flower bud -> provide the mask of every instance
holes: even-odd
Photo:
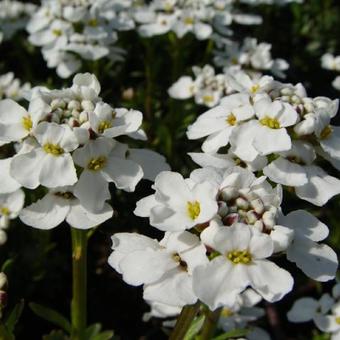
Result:
[[[84,110],[90,112],[94,110],[94,104],[89,100],[83,100],[81,103],[81,105],[83,109]]]
[[[262,214],[264,211],[264,205],[261,199],[257,198],[257,199],[251,201],[250,204],[251,206],[257,214]]]
[[[8,281],[7,282],[7,277],[5,273],[4,272],[0,272],[0,290],[2,290],[6,289]]]

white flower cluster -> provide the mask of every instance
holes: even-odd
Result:
[[[26,28],[30,34],[29,40],[33,45],[42,47],[42,53],[48,67],[55,68],[58,75],[63,78],[67,78],[81,68],[82,59],[94,61],[108,56],[112,61],[122,60],[122,55],[124,51],[114,45],[117,40],[117,30],[124,30],[134,28],[134,22],[126,14],[127,8],[129,8],[130,1],[121,2],[114,0],[74,0],[70,1],[60,0],[43,0],[41,6],[31,19]]]
[[[327,53],[322,56],[321,61],[322,67],[325,69],[337,72],[340,72],[340,56],[335,56],[329,53]],[[340,90],[340,75],[336,77],[332,83],[333,87],[338,90]]]
[[[144,298],[154,309],[156,304],[159,315],[170,313],[174,314],[182,306],[195,303],[198,299],[203,302],[212,310],[221,307],[231,308],[245,289],[251,287],[266,300],[272,302],[279,300],[292,289],[293,279],[289,273],[270,260],[273,255],[286,254],[287,259],[293,262],[309,276],[320,281],[333,279],[337,268],[337,258],[335,252],[327,245],[318,243],[328,235],[328,228],[311,214],[301,210],[292,212],[285,216],[281,213],[281,186],[273,188],[264,176],[257,179],[254,174],[248,170],[236,167],[225,170],[219,170],[211,167],[193,171],[189,179],[184,179],[180,174],[172,172],[162,172],[156,178],[154,186],[155,194],[147,197],[138,202],[135,214],[142,217],[149,217],[151,225],[165,232],[165,236],[160,242],[138,234],[120,233],[113,236],[113,252],[109,259],[110,265],[123,275],[123,280],[132,285],[144,285]]]
[[[177,99],[188,99],[194,97],[196,104],[203,105],[209,107],[216,106],[225,95],[232,93],[232,88],[228,85],[228,81],[226,75],[222,73],[216,75],[214,68],[210,65],[206,65],[202,68],[195,66],[193,68],[194,78],[187,76],[182,76],[169,88],[168,92],[171,97]]]
[[[156,178],[153,187],[155,193],[139,201],[135,210],[137,216],[148,217],[152,226],[166,233],[160,242],[142,235],[125,233],[113,235],[113,252],[108,260],[111,266],[121,274],[126,282],[132,285],[144,285],[144,298],[152,307],[152,313],[159,315],[175,315],[181,307],[200,300],[212,310],[222,307],[231,308],[245,289],[251,288],[264,299],[270,302],[278,301],[292,289],[294,280],[288,272],[273,262],[274,257],[283,255],[314,280],[327,281],[334,278],[338,264],[337,255],[330,247],[322,243],[329,233],[328,227],[311,214],[303,210],[292,211],[286,215],[281,211],[282,185],[293,187],[299,197],[320,206],[326,203],[334,195],[340,193],[340,180],[330,176],[314,163],[318,154],[337,165],[339,160],[338,128],[330,125],[330,120],[338,111],[338,101],[323,97],[309,98],[301,84],[295,86],[278,82],[268,76],[253,79],[243,72],[228,75],[229,84],[236,93],[224,97],[219,105],[202,114],[188,129],[187,136],[191,139],[207,137],[202,146],[204,153],[191,153],[191,157],[204,168],[194,170],[186,180],[176,172],[162,172]],[[217,153],[221,147],[226,147],[227,154]]]
[[[255,171],[262,171],[273,182],[294,188],[296,195],[300,198],[319,206],[323,205],[332,197],[340,193],[340,181],[334,177],[330,176],[320,167],[316,163],[318,155],[330,162],[336,169],[340,170],[339,127],[330,125],[330,120],[335,116],[338,110],[338,101],[323,97],[310,98],[301,84],[293,85],[274,81],[273,77],[265,76],[258,79],[252,79],[246,74],[241,72],[229,76],[229,85],[237,92],[222,99],[219,105],[202,114],[188,129],[187,134],[189,139],[206,138],[202,146],[203,153],[194,153],[190,154],[194,161],[202,166],[213,166],[221,168],[227,168],[232,165],[241,165]],[[216,153],[223,147],[227,147],[227,153]]]
[[[65,220],[73,227],[85,229],[97,226],[112,216],[114,210],[105,202],[110,198],[109,183],[113,182],[118,189],[133,191],[137,183],[144,177],[153,180],[157,172],[168,168],[163,157],[156,153],[145,149],[130,149],[127,145],[117,141],[116,137],[127,135],[140,139],[145,137],[140,127],[142,120],[142,112],[120,108],[114,108],[103,102],[99,96],[101,86],[94,75],[88,73],[75,75],[71,88],[59,90],[50,90],[43,88],[36,88],[32,91],[28,110],[9,99],[0,101],[0,140],[2,144],[16,142],[18,151],[14,156],[0,161],[0,186],[1,194],[15,193],[22,186],[29,189],[35,189],[42,185],[46,188],[44,197],[21,211],[20,218],[25,224],[42,229],[51,229]],[[15,198],[4,196],[0,201],[2,216],[12,218],[20,209],[17,201],[12,204]]]
[[[18,101],[24,98],[25,93],[29,91],[31,87],[30,83],[27,82],[21,85],[21,81],[17,78],[16,79],[13,72],[8,72],[8,73],[1,75],[0,76],[0,100],[8,98],[11,99]]]
[[[242,70],[251,74],[268,71],[279,77],[284,78],[284,71],[288,69],[289,65],[284,59],[276,58],[278,59],[273,59],[271,53],[272,44],[266,43],[258,43],[257,39],[248,37],[244,38],[242,44],[222,37],[219,35],[215,35],[214,38],[218,50],[213,53],[215,54],[214,63],[218,66],[223,66],[225,72],[237,71]]]
[[[134,12],[134,16],[139,34],[144,37],[149,37],[174,32],[178,38],[181,38],[190,32],[195,35],[196,39],[203,40],[207,39],[212,35],[214,27],[222,29],[234,22],[246,25],[259,24],[263,21],[260,16],[249,14],[237,13],[234,8],[233,1],[227,0],[161,0],[152,0],[149,4],[145,4],[136,8]]]
[[[222,73],[216,74],[214,67],[210,65],[206,65],[202,68],[195,66],[193,68],[194,77],[186,76],[181,77],[167,90],[171,98],[183,100],[194,97],[195,103],[201,105],[209,107],[213,107],[220,103],[221,99],[227,95],[239,91],[230,82],[230,75],[236,75],[241,72],[245,72],[251,79],[256,80],[262,77],[262,71],[269,71],[280,77],[285,77],[284,72],[289,66],[285,60],[281,59],[272,59],[270,51],[272,45],[265,43],[258,44],[256,39],[246,38],[243,42],[242,46],[228,39],[223,38],[217,35],[215,37],[216,45],[220,47],[224,47],[224,51],[215,51],[215,57],[214,61],[217,66],[224,66]]]
[[[14,34],[18,31],[24,29],[29,19],[36,9],[36,5],[29,3],[25,3],[18,1],[6,0],[2,0],[0,3],[0,41],[5,40],[11,39]]]
[[[331,340],[340,340],[340,284],[338,283],[332,288],[332,296],[326,292],[319,300],[309,297],[300,298],[296,301],[287,315],[289,322],[299,323],[313,321],[318,328],[323,332],[331,333]]]

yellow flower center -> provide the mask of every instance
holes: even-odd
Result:
[[[94,19],[90,19],[88,22],[88,25],[92,27],[97,27],[98,26],[98,22],[97,19],[93,18]]]
[[[205,103],[209,103],[213,101],[214,100],[213,96],[209,95],[205,95],[204,97],[203,95],[203,102]]]
[[[62,35],[62,31],[59,29],[53,29],[52,32],[55,36],[60,37]]]
[[[268,127],[272,129],[280,129],[280,125],[279,121],[275,118],[272,118],[267,116],[261,119],[260,118],[260,123],[263,125]]]
[[[250,90],[252,94],[253,92],[253,94],[258,93],[256,92],[260,89],[260,85],[256,84],[257,85],[253,85]]]
[[[231,310],[227,308],[223,308],[221,314],[222,317],[229,317],[233,315],[234,314]]]
[[[339,316],[335,318],[336,323],[339,324],[340,324],[340,316]]]
[[[55,156],[59,156],[63,154],[64,153],[64,149],[59,146],[60,145],[50,143],[46,143],[45,145],[44,143],[43,149],[46,153],[51,154]]]
[[[323,140],[329,138],[333,131],[332,127],[329,125],[327,126],[321,131],[320,135],[320,139]]]
[[[252,262],[252,257],[250,253],[246,250],[241,251],[239,250],[235,250],[233,251],[232,251],[227,254],[227,258],[234,264],[246,264],[244,265],[250,264],[251,260]]]
[[[102,169],[106,164],[107,160],[107,158],[103,156],[99,156],[101,157],[95,158],[90,160],[87,167],[88,169],[94,171],[98,171]]]
[[[194,21],[192,17],[187,17],[184,19],[184,23],[187,25],[193,25]]]
[[[109,121],[101,121],[98,126],[98,131],[99,133],[103,133],[106,129],[108,129],[112,127],[112,123]]]
[[[230,113],[227,118],[226,120],[229,125],[234,126],[237,122],[237,120],[234,114],[232,113]]]
[[[6,207],[2,207],[0,210],[0,214],[4,216],[8,216],[10,214],[10,210]]]
[[[30,117],[31,116],[25,116],[27,117],[23,117],[22,120],[22,124],[25,130],[30,131],[33,125],[32,121]]]
[[[195,220],[199,215],[201,210],[200,205],[201,204],[197,201],[193,201],[195,202],[187,202],[187,212],[189,216],[192,220]]]

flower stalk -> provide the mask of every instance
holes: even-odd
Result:
[[[200,308],[200,302],[195,303],[197,304],[184,306],[178,318],[174,329],[169,338],[169,340],[182,340],[186,334],[189,329],[191,324],[198,312]]]
[[[83,340],[87,321],[87,231],[74,228],[71,228],[72,242],[72,254],[73,276],[73,293],[71,305],[72,339],[77,340]]]

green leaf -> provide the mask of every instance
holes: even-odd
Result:
[[[7,330],[6,326],[2,324],[0,326],[0,339],[3,340],[15,340],[15,338],[13,334]]]
[[[36,303],[30,303],[29,306],[34,313],[40,317],[60,327],[68,333],[70,334],[71,332],[71,325],[69,321],[62,315],[58,312],[54,310]]]
[[[194,319],[187,332],[183,340],[190,340],[194,339],[195,335],[199,334],[198,333],[201,329],[203,325],[205,317],[205,315],[202,315]]]
[[[22,300],[17,304],[15,306],[7,318],[5,322],[6,327],[9,332],[12,333],[13,333],[15,326],[19,319],[22,313],[24,306],[24,300]]]
[[[14,261],[14,259],[7,259],[3,264],[1,268],[1,272],[5,272],[5,273],[9,270],[12,265]]]
[[[96,324],[90,325],[85,331],[85,336],[84,334],[85,339],[89,340],[91,339],[100,333],[102,327],[101,324],[97,323]]]
[[[52,330],[50,334],[46,335],[45,335],[41,338],[44,340],[68,340],[70,339],[63,331],[59,330]]]
[[[90,340],[109,340],[113,339],[114,333],[113,331],[105,331],[97,335],[93,338]]]
[[[247,329],[236,329],[229,332],[223,334],[212,339],[213,340],[223,340],[233,338],[237,338],[246,336],[249,332],[251,330]]]

